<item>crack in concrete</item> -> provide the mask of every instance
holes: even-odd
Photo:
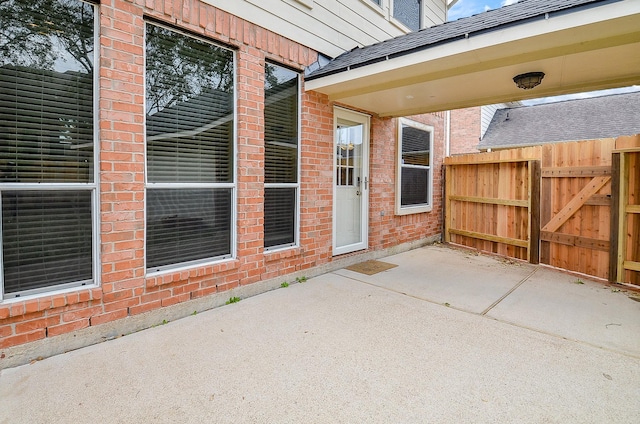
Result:
[[[520,281],[513,287],[481,313],[480,315],[485,315],[494,308],[523,284],[533,276],[537,272],[539,268],[535,267],[530,274],[525,277]]]

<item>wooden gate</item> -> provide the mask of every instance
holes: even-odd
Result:
[[[536,263],[539,257],[540,263],[613,281],[640,284],[640,136],[550,144],[532,147],[450,157],[445,159],[445,241]],[[542,165],[536,172],[537,161]]]
[[[619,195],[613,205],[613,217],[612,224],[617,227],[616,235],[612,241],[612,274],[615,273],[615,280],[621,282],[628,282],[640,286],[640,148],[622,148],[615,152],[613,158],[613,169],[614,187],[619,187]]]
[[[609,266],[611,227],[611,159],[615,144],[613,139],[573,143],[561,143],[542,146],[542,156],[540,220],[542,228],[540,232],[541,248],[541,263],[560,268],[608,279],[610,271]]]

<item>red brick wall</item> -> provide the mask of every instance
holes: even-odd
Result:
[[[444,113],[407,117],[412,120],[433,126],[434,132],[433,208],[431,212],[399,216],[395,215],[397,120],[388,118],[372,118],[372,125],[370,171],[371,180],[370,191],[370,248],[375,249],[382,249],[406,242],[414,241],[440,233],[442,228],[442,162],[444,155],[444,145],[442,141],[444,136]]]
[[[323,95],[313,92],[303,93],[301,124],[301,231],[299,248],[264,254],[262,245],[264,176],[263,113],[263,71],[266,58],[301,70],[316,60],[316,52],[197,0],[102,0],[100,7],[100,102],[100,220],[101,286],[62,294],[44,295],[34,299],[0,303],[0,349],[6,348],[108,322],[237,287],[332,262],[333,106]],[[237,49],[237,224],[237,259],[147,277],[144,265],[144,25],[143,16],[148,16],[189,30],[215,41],[227,43]],[[435,127],[434,207],[432,213],[394,217],[396,120],[372,118],[370,208],[370,251],[440,234],[441,230],[441,159],[443,155],[443,115],[439,114],[414,118]]]
[[[473,108],[460,109],[451,111],[450,152],[451,155],[458,154],[480,152],[477,148],[479,142],[479,138],[481,134],[481,107],[471,107]]]

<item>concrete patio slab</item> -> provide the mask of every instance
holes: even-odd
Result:
[[[537,268],[526,263],[501,260],[487,256],[479,255],[472,251],[452,249],[441,245],[432,245],[384,258],[383,261],[399,265],[398,267],[370,276],[344,269],[334,272],[340,275],[440,304],[447,304],[454,308],[481,314],[533,273]]]
[[[618,286],[611,286],[558,272],[550,269],[540,268],[539,270],[491,310],[486,315],[502,321],[571,339],[586,342],[594,345],[635,355],[640,354],[640,303],[631,299],[626,291]]]
[[[629,423],[638,421],[640,404],[640,351],[624,353],[529,329],[534,325],[514,325],[497,319],[500,303],[490,311],[494,318],[467,312],[332,273],[140,332],[26,365],[0,371],[0,423],[308,423]],[[484,279],[486,269],[496,267],[505,275],[506,300],[528,284],[536,286],[538,272],[511,292],[532,267],[511,266],[490,258],[469,258],[457,251],[436,247],[423,250],[383,259],[407,267],[415,261],[425,263],[424,254],[440,257],[440,262]],[[593,295],[603,294],[606,302],[631,301],[594,286]],[[433,268],[411,274],[418,287]],[[544,269],[541,276],[550,281],[567,275]],[[638,338],[633,326],[620,326],[627,338]],[[578,311],[582,296],[564,296],[576,304],[567,310]],[[520,301],[510,307],[532,309]],[[553,290],[555,286],[542,284],[539,291]],[[640,322],[640,309],[630,315]],[[512,287],[508,288],[506,278],[511,272]]]

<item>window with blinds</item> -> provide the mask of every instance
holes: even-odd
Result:
[[[0,1],[0,153],[1,273],[2,283],[0,297],[14,297],[94,283],[95,228],[94,224],[95,204],[94,92],[96,35],[94,29],[96,5],[78,0],[52,0],[44,3],[21,0]]]
[[[432,162],[433,140],[433,128],[426,125],[400,118],[398,122],[398,161],[396,213],[401,214],[430,211],[432,202]]]
[[[421,19],[421,6],[422,0],[393,0],[393,17],[405,25],[413,31],[417,31],[420,29]]]
[[[232,256],[234,180],[234,52],[198,38],[147,22],[146,29],[146,142],[147,146],[146,243],[146,265],[149,270],[156,271],[187,263],[208,261]]]
[[[265,133],[265,190],[264,213],[264,248],[271,249],[295,245],[297,241],[297,228],[299,181],[299,79],[299,74],[286,68],[268,62],[265,67],[265,100],[264,111]]]

